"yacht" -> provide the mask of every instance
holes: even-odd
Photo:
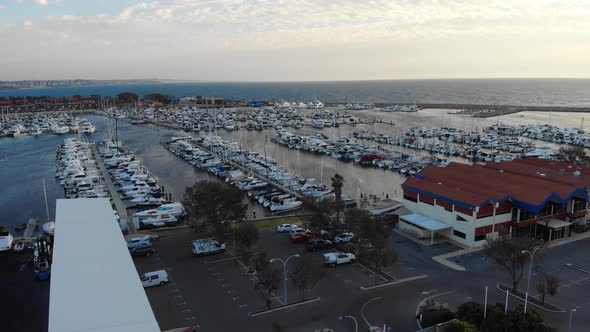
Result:
[[[158,208],[137,212],[133,214],[134,217],[143,218],[147,218],[152,217],[159,214],[169,214],[173,216],[178,217],[182,216],[186,213],[182,204],[177,202],[173,203],[165,204],[160,205]]]
[[[88,122],[84,122],[80,127],[80,131],[85,134],[91,134],[96,132],[96,127],[92,124]]]
[[[13,240],[14,240],[12,234],[11,234],[8,226],[4,225],[0,227],[0,251],[7,251],[11,249],[12,248]]]

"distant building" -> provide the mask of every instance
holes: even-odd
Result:
[[[408,179],[402,184],[403,192],[403,204],[414,213],[400,216],[399,229],[424,239],[433,240],[437,237],[445,237],[468,246],[480,246],[485,244],[488,237],[494,237],[510,233],[514,236],[526,236],[552,240],[569,237],[574,224],[585,225],[588,211],[588,193],[590,182],[590,168],[580,167],[564,162],[532,158],[481,165],[471,165],[452,163],[445,167],[427,167],[414,177]]]

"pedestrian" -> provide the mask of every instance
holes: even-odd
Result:
[[[252,212],[253,216],[253,219],[256,219],[256,212],[254,209]]]

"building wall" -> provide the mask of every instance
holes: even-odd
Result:
[[[469,246],[480,246],[485,244],[485,239],[475,242],[476,229],[479,228],[478,235],[482,234],[482,226],[491,233],[491,227],[485,227],[493,225],[502,224],[511,221],[511,213],[506,213],[494,216],[490,216],[481,218],[475,218],[475,211],[471,211],[471,214],[465,214],[470,210],[463,208],[460,209],[443,201],[439,202],[437,201],[432,205],[422,202],[429,199],[423,199],[422,195],[418,195],[419,199],[417,203],[407,199],[403,199],[404,206],[411,211],[445,223],[449,225],[453,228],[447,237],[462,244]],[[465,234],[465,238],[456,235],[454,230]],[[459,221],[456,216],[460,216],[467,221]],[[449,204],[453,211],[448,211],[445,207],[449,208]],[[502,210],[506,211],[506,207]]]

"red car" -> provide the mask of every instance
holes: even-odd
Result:
[[[292,243],[306,243],[309,239],[317,237],[313,234],[297,234],[292,236],[291,235],[291,239]]]

